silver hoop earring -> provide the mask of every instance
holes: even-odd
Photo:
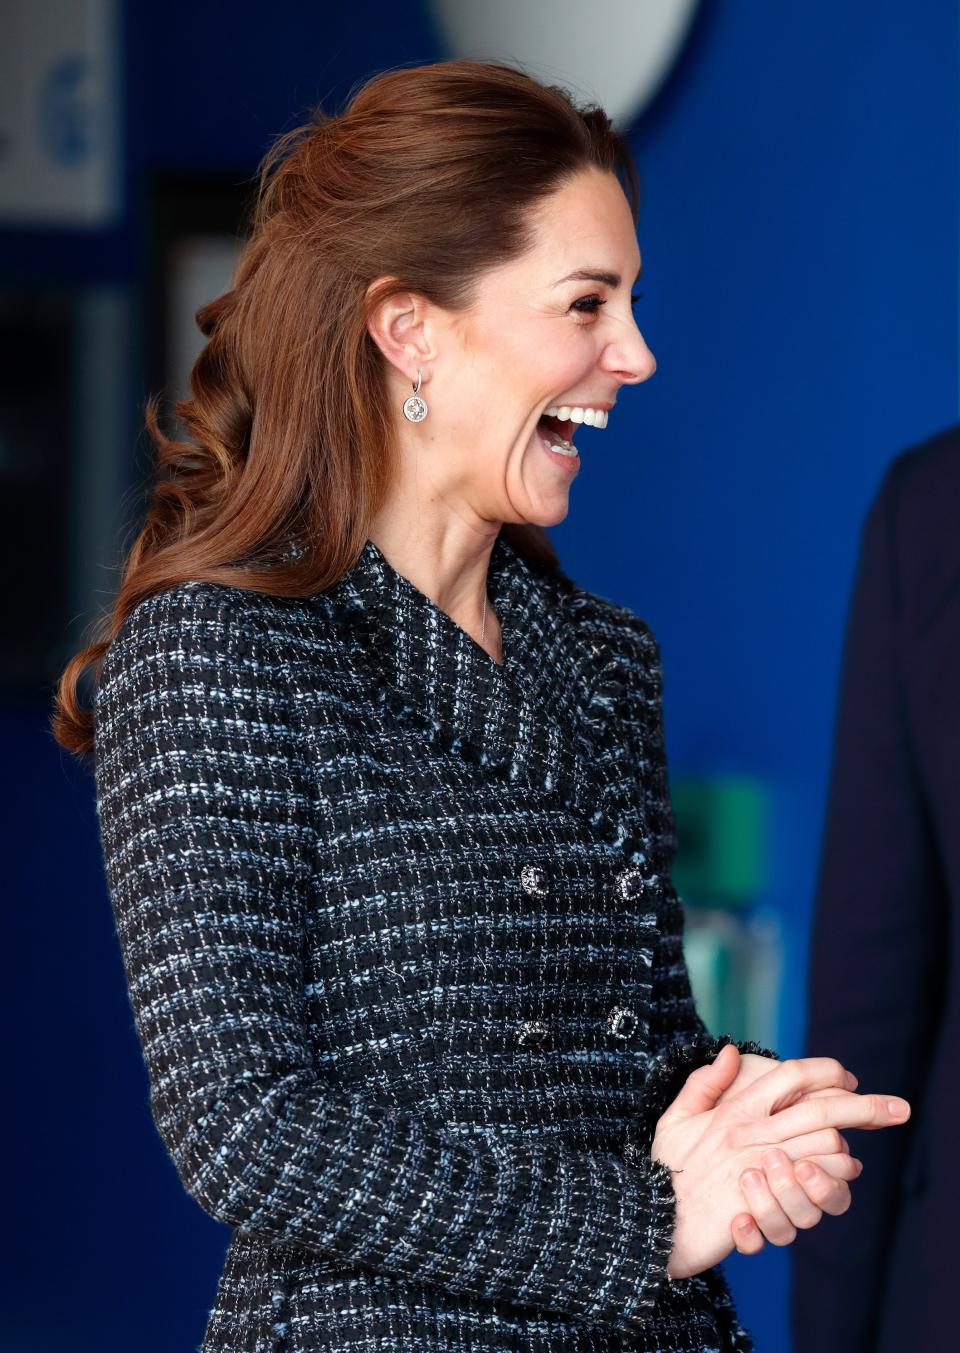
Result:
[[[428,414],[428,407],[424,399],[419,394],[422,376],[419,367],[417,381],[413,388],[414,392],[404,403],[402,407],[404,416],[410,421],[417,423],[423,420]]]

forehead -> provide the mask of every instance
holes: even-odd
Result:
[[[561,292],[563,287],[554,285],[569,273],[585,267],[602,268],[619,274],[631,284],[639,269],[640,258],[631,211],[622,187],[612,173],[590,168],[566,182],[530,211],[534,230],[532,245],[525,254],[498,269],[499,281],[509,283],[519,279]]]

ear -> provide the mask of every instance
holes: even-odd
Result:
[[[406,381],[415,382],[417,367],[421,369],[425,382],[428,378],[428,366],[437,356],[435,338],[434,307],[419,293],[409,290],[397,291],[381,300],[376,299],[377,293],[383,291],[394,279],[380,278],[368,286],[366,293],[367,302],[374,301],[367,322],[368,331],[387,361]]]

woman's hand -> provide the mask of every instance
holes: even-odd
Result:
[[[763,1169],[763,1153],[769,1149],[782,1152],[792,1161],[836,1154],[840,1126],[879,1128],[907,1121],[910,1106],[901,1099],[902,1115],[896,1118],[889,1110],[886,1095],[858,1095],[845,1088],[851,1077],[834,1058],[807,1058],[780,1063],[720,1105],[719,1096],[732,1084],[739,1068],[740,1054],[733,1044],[722,1048],[713,1064],[696,1069],[658,1122],[650,1155],[673,1170],[676,1205],[674,1244],[667,1271],[674,1279],[693,1275],[722,1260],[734,1248],[730,1226],[743,1207],[740,1180],[746,1170]],[[789,1187],[776,1183],[786,1201]]]
[[[823,1213],[839,1216],[848,1209],[852,1200],[847,1181],[859,1177],[863,1167],[860,1161],[850,1156],[848,1141],[838,1132],[832,1130],[835,1140],[832,1152],[794,1162],[781,1150],[773,1149],[762,1156],[763,1172],[746,1170],[741,1178],[742,1196],[751,1210],[739,1213],[732,1221],[731,1233],[735,1248],[745,1255],[757,1254],[768,1240],[777,1245],[791,1244],[798,1229],[808,1229],[821,1221]],[[718,1098],[719,1105],[782,1063],[772,1057],[741,1053],[737,1076]],[[845,1089],[855,1090],[859,1082],[852,1072],[845,1072]],[[828,1089],[811,1092],[807,1097],[812,1099],[832,1092]]]

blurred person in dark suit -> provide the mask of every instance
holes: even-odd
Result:
[[[807,1055],[828,1051],[858,1075],[862,1092],[883,1085],[913,1104],[913,1116],[902,1133],[864,1133],[855,1144],[864,1166],[855,1207],[828,1225],[800,1234],[793,1248],[792,1334],[796,1353],[933,1353],[956,1347],[954,1237],[960,1182],[951,1152],[960,1102],[955,1066],[960,1055],[957,924],[960,907],[960,427],[954,427],[899,455],[888,468],[865,523],[849,615],[808,979]]]

